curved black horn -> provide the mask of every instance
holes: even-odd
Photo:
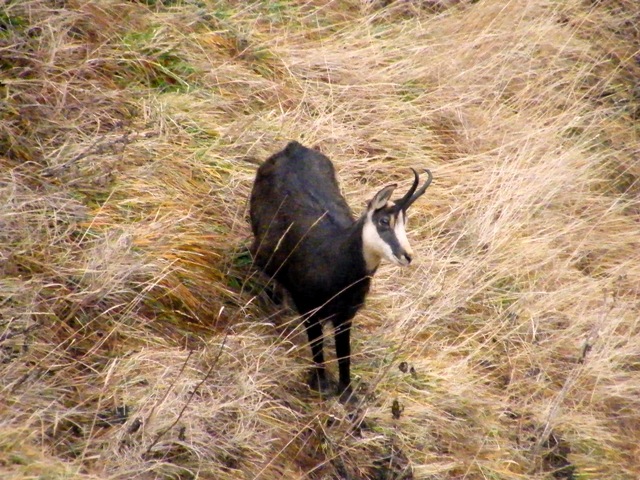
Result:
[[[418,175],[416,171],[412,168],[416,178],[414,184],[408,193],[405,197],[412,195],[405,201],[404,197],[402,200],[406,203],[402,204],[401,208],[405,211],[410,207],[412,203],[420,197],[424,193],[431,183],[433,179],[433,177],[429,169],[424,169],[428,176],[427,180],[421,188],[414,194],[413,193],[418,182]]]
[[[398,207],[403,210],[407,210],[405,206],[410,200],[417,187],[419,182],[419,178],[418,174],[415,169],[411,168],[414,174],[414,180],[413,184],[407,193],[399,200],[395,202]]]

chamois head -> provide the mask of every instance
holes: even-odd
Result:
[[[395,265],[404,266],[409,265],[412,259],[413,253],[406,236],[407,210],[426,190],[432,180],[432,175],[429,170],[425,170],[428,175],[428,179],[420,189],[416,192],[419,182],[419,174],[412,168],[415,177],[413,184],[407,193],[400,200],[390,202],[390,198],[397,185],[393,184],[383,188],[369,201],[364,221],[362,238],[363,242],[363,253],[368,271],[373,272],[378,267],[380,260],[384,258]]]

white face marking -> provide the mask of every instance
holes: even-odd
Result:
[[[362,233],[363,249],[363,254],[366,264],[367,270],[371,272],[375,270],[379,265],[382,256],[388,257],[391,256],[391,249],[380,237],[376,228],[372,220],[372,211],[369,211],[365,220]],[[385,247],[389,251],[385,253]]]
[[[404,212],[400,212],[397,218],[394,229],[395,234],[398,241],[401,247],[406,253],[409,257],[413,257],[413,252],[408,240],[405,227],[407,222],[406,217]],[[409,264],[403,257],[402,262],[403,265]]]

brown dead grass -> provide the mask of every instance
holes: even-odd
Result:
[[[638,346],[640,298],[639,74],[640,9],[635,1],[329,2],[25,1],[4,3],[0,15],[2,118],[0,122],[0,472],[5,479],[306,478],[542,479],[546,478],[633,479],[640,477],[640,391]],[[412,269],[382,268],[355,327],[355,375],[361,382],[362,404],[356,409],[316,397],[302,384],[309,354],[294,313],[271,303],[247,256],[246,203],[257,161],[279,149],[291,138],[319,148],[335,161],[346,197],[357,212],[374,190],[387,181],[408,182],[408,167],[431,167],[435,180],[427,195],[413,210],[409,232],[418,257]]]

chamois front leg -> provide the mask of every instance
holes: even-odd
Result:
[[[338,391],[341,402],[352,402],[357,400],[352,391],[350,373],[350,359],[351,355],[350,342],[351,319],[339,319],[334,322],[335,328],[335,340],[336,356],[338,361],[339,371],[339,378]]]
[[[328,393],[330,389],[330,385],[328,380],[324,361],[323,346],[323,331],[321,321],[313,315],[305,320],[305,325],[307,334],[312,353],[314,364],[310,375],[309,386],[313,389],[322,393]]]

